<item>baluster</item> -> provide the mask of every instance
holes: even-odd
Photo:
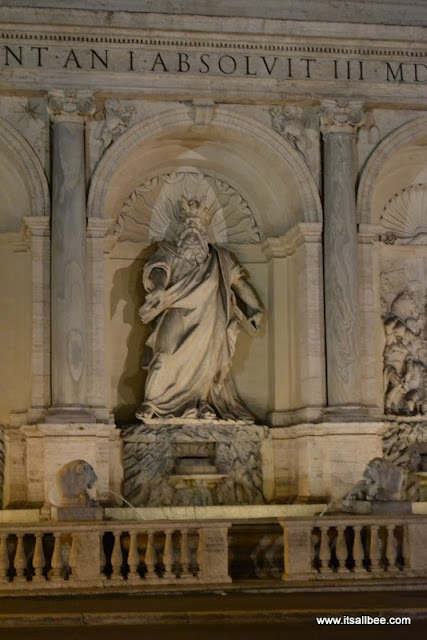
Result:
[[[328,536],[328,532],[329,526],[320,526],[320,538],[319,559],[321,563],[320,572],[322,573],[326,573],[330,572],[329,561],[330,563],[330,549]]]
[[[49,571],[49,579],[53,581],[61,581],[61,572],[63,564],[62,556],[61,539],[61,535],[58,531],[58,533],[54,534],[54,548],[51,560],[51,568]]]
[[[137,531],[130,531],[130,541],[128,557],[129,572],[128,576],[128,580],[133,581],[138,581],[140,578],[138,571],[140,561],[138,552],[137,537]]]
[[[146,575],[146,579],[157,580],[158,576],[155,572],[156,558],[156,554],[154,546],[154,532],[149,530],[147,538],[147,544],[145,556],[145,563],[147,570]]]
[[[0,583],[6,583],[10,581],[7,574],[9,567],[9,556],[7,547],[7,543],[8,533],[1,533],[0,536]]]
[[[16,570],[16,577],[13,579],[19,582],[26,582],[25,572],[27,564],[24,547],[23,540],[23,533],[17,533],[17,542],[15,555],[14,560],[14,566]]]
[[[408,528],[405,524],[402,528],[402,536],[401,551],[401,555],[403,559],[403,568],[402,566],[403,571],[410,569],[410,561],[408,533]]]
[[[121,572],[123,561],[123,557],[121,545],[121,531],[113,532],[114,538],[114,544],[111,557],[112,573],[111,579],[119,581],[123,578]]]
[[[380,543],[378,533],[379,529],[379,525],[370,525],[370,549],[371,571],[372,573],[376,573],[380,572],[382,568],[380,564],[381,556]]]
[[[104,547],[104,538],[105,532],[101,531],[103,532],[100,532],[100,575],[105,577],[105,573],[104,573],[106,565],[106,559]]]
[[[203,532],[202,528],[197,530],[198,537],[198,541],[196,557],[197,565],[196,574],[199,578],[203,578],[204,573],[203,552],[204,547]]]
[[[172,571],[173,561],[173,555],[172,538],[173,530],[165,530],[165,542],[163,554],[163,562],[165,569],[163,576],[163,578],[169,579],[175,577]]]
[[[353,571],[358,574],[365,574],[366,570],[363,564],[365,554],[364,549],[362,542],[362,525],[354,525],[353,559],[355,563]]]
[[[187,579],[191,577],[189,572],[190,556],[188,545],[188,532],[185,528],[181,533],[180,561],[181,566],[181,570],[180,579]]]
[[[392,525],[387,525],[387,534],[386,551],[386,555],[388,562],[388,569],[387,567],[389,573],[395,573],[399,571],[396,565],[397,553],[397,541],[394,535],[395,524]]]
[[[74,533],[71,536],[71,544],[69,556],[69,567],[71,571],[69,578],[69,580],[75,580],[77,576],[78,570],[77,572],[78,556],[78,534]]]
[[[345,525],[337,525],[337,534],[335,550],[336,557],[338,561],[337,573],[342,573],[347,571],[346,562],[348,554],[347,546],[345,538]]]
[[[45,558],[43,548],[43,534],[39,532],[35,534],[35,545],[32,559],[32,563],[34,570],[34,574],[33,581],[42,581],[44,578],[43,574],[43,570],[45,565]]]

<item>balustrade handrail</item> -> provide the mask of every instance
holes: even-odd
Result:
[[[80,532],[89,531],[87,532],[102,531],[109,532],[120,531],[124,532],[137,531],[163,531],[194,530],[202,528],[214,528],[220,526],[231,526],[230,520],[222,521],[215,520],[179,520],[169,521],[159,520],[153,521],[137,520],[95,520],[91,521],[69,520],[65,521],[45,520],[37,522],[19,523],[8,522],[6,523],[0,523],[0,535],[2,532],[15,533],[31,533],[56,531],[61,533]]]
[[[427,522],[427,514],[372,514],[368,513],[364,514],[341,513],[339,514],[330,514],[322,516],[309,516],[281,517],[277,518],[279,522],[297,526],[303,524],[314,526],[319,526],[329,524],[332,526],[335,524],[344,525],[348,525],[365,523],[370,524],[377,524],[381,526],[388,524],[399,524],[416,522],[420,523]]]

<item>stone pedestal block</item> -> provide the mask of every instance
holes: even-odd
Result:
[[[406,534],[407,549],[408,557],[408,567],[410,572],[414,575],[420,575],[425,576],[427,571],[427,546],[425,543],[425,526],[421,521],[417,521],[414,517],[412,521],[408,522],[404,535]]]
[[[93,490],[93,498],[105,502],[120,503],[122,475],[121,450],[120,434],[114,425],[72,424],[39,424],[6,430],[6,444],[8,452],[5,474],[4,499],[4,506],[12,507],[19,504],[43,505],[49,503],[54,489],[55,474],[63,465],[73,460],[85,460],[94,468],[99,479]]]
[[[412,503],[407,500],[386,500],[382,501],[352,500],[343,500],[342,505],[343,511],[356,514],[373,514],[377,515],[392,514],[412,514]]]
[[[381,422],[348,422],[334,423],[302,424],[291,427],[272,430],[274,457],[275,499],[279,501],[297,498],[301,500],[310,501],[339,500],[361,479],[366,464],[373,458],[382,456],[382,435],[385,425]]]
[[[228,529],[231,523],[221,523],[221,526],[205,527],[199,531],[201,539],[198,554],[198,562],[201,572],[201,581],[204,583],[226,583],[232,581],[228,574]]]
[[[83,584],[87,582],[101,581],[100,567],[101,565],[101,548],[99,532],[85,532],[73,533],[73,545],[72,552],[75,557],[71,559],[72,573],[69,580],[73,583],[76,582]],[[78,559],[77,563],[73,561],[74,558]]]
[[[177,423],[165,423],[133,425],[122,429],[124,453],[124,496],[134,507],[189,506],[208,506],[218,504],[263,504],[272,497],[273,482],[272,471],[272,444],[269,427],[234,423],[210,423],[199,421],[185,424]]]
[[[312,526],[309,520],[305,526],[300,522],[294,523],[291,521],[281,521],[284,533],[284,567],[283,580],[290,581],[306,580],[311,578],[313,573],[311,565],[312,552],[311,551],[311,530]]]
[[[83,521],[104,520],[104,508],[98,506],[93,507],[52,507],[51,514],[51,519],[59,521]]]

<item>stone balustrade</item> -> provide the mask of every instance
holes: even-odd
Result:
[[[0,593],[18,590],[71,590],[102,587],[118,591],[147,586],[206,584],[210,585],[229,584],[229,553],[234,566],[238,557],[247,556],[242,562],[255,562],[253,573],[243,579],[278,578],[283,570],[283,581],[310,584],[327,580],[336,582],[396,579],[403,582],[426,578],[427,572],[427,549],[425,543],[427,532],[427,516],[367,516],[340,515],[335,516],[276,519],[270,521],[270,526],[283,528],[283,546],[280,534],[276,539],[284,550],[276,554],[276,565],[269,566],[270,574],[265,570],[274,547],[265,543],[272,533],[261,532],[259,541],[247,530],[244,537],[257,545],[251,550],[241,541],[236,548],[236,535],[231,532],[232,522],[216,521],[147,522],[139,521],[48,522],[0,525]],[[234,580],[240,578],[231,571]],[[266,561],[259,555],[263,550]],[[236,520],[237,532],[241,526]]]
[[[387,516],[346,516],[340,515],[314,519],[306,518],[281,521],[284,531],[284,569],[283,579],[287,581],[338,580],[404,578],[425,577],[427,566],[427,554],[423,538],[427,532],[427,519],[422,516],[391,517]]]
[[[227,534],[229,523],[170,523],[114,523],[105,521],[85,523],[47,523],[8,525],[0,525],[0,591],[12,589],[36,589],[100,587],[154,584],[204,584],[229,582]]]

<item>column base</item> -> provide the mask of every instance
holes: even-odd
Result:
[[[84,423],[82,424],[96,423],[96,419],[93,414],[83,407],[79,406],[65,406],[61,407],[52,407],[48,409],[45,418],[45,423],[50,424],[69,424]]]
[[[376,407],[370,407],[354,404],[346,404],[344,405],[331,405],[323,409],[322,420],[324,422],[371,422],[374,420],[381,420],[383,416],[381,411]]]

